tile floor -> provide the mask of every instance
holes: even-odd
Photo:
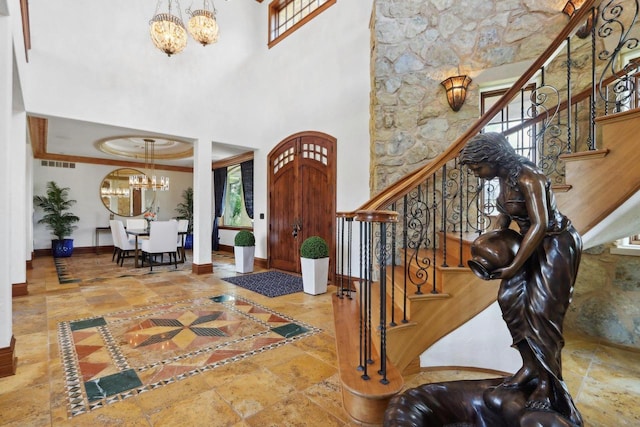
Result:
[[[61,285],[52,257],[36,258],[28,275],[30,295],[13,299],[16,352],[19,359],[17,375],[0,379],[0,426],[286,426],[356,426],[342,408],[336,361],[330,293],[314,296],[298,293],[275,298],[268,298],[234,286],[218,278],[234,275],[231,255],[214,254],[214,274],[197,276],[185,271],[115,277],[98,280],[85,280],[96,271],[104,272],[112,255],[73,255],[83,269],[68,274],[85,277],[81,282],[67,281]],[[236,295],[309,325],[319,331],[300,339],[176,381],[167,381],[151,389],[74,416],[70,416],[69,395],[59,343],[59,326],[80,319],[92,319],[160,304],[212,297],[216,295]],[[563,353],[564,377],[587,426],[640,426],[640,353],[608,346],[567,332],[567,344]],[[407,387],[428,382],[487,377],[479,373],[447,370],[421,373],[407,377]],[[74,328],[100,326],[80,322]],[[172,344],[186,345],[183,337]],[[159,341],[170,342],[166,337]]]

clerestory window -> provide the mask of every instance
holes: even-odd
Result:
[[[269,41],[268,46],[270,48],[286,37],[293,33],[303,25],[325,10],[332,5],[336,3],[336,0],[273,0],[269,6]]]

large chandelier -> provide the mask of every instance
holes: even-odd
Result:
[[[203,4],[202,9],[198,9],[193,11],[189,9],[185,11],[192,17],[189,19],[188,26],[189,32],[193,38],[204,46],[217,42],[219,30],[215,17],[216,12],[214,7],[209,0],[203,0]]]
[[[129,186],[133,189],[143,189],[157,191],[168,191],[170,183],[169,177],[160,176],[159,181],[155,174],[155,165],[154,161],[155,157],[155,139],[146,138],[144,139],[145,147],[145,174],[139,175],[131,175],[129,178]]]
[[[187,41],[187,37],[180,10],[180,6],[177,0],[166,0],[167,4],[167,13],[159,13],[161,5],[166,2],[163,0],[158,0],[155,14],[150,22],[150,32],[152,40],[156,47],[164,52],[169,56],[173,54],[181,52],[185,48]]]
[[[187,31],[183,22],[178,0],[158,0],[155,13],[150,22],[150,32],[152,40],[155,46],[169,56],[173,54],[181,52],[186,46],[187,42]],[[215,17],[216,12],[211,0],[203,0],[202,9],[190,10],[185,11],[191,16],[188,23],[189,32],[193,38],[204,46],[217,42],[219,29]],[[166,8],[162,9],[167,11],[161,12],[161,7],[166,3]]]

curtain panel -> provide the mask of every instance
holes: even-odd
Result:
[[[253,178],[254,174],[253,169],[253,159],[240,163],[241,171],[241,177],[242,181],[244,202],[247,214],[252,220],[254,217],[253,203],[254,197],[254,193],[253,186],[254,188]]]
[[[219,250],[219,223],[218,225],[219,218],[224,214],[224,202],[223,204],[227,175],[227,167],[222,167],[213,170],[214,178],[214,196],[215,210],[212,237],[212,250]]]

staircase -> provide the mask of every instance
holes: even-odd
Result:
[[[640,108],[628,111],[600,117],[596,121],[602,144],[600,149],[571,154],[567,154],[560,156],[566,163],[566,180],[568,187],[566,192],[556,193],[557,202],[561,211],[570,218],[581,235],[585,236],[597,226],[606,222],[608,226],[600,229],[594,238],[584,239],[586,248],[636,234],[640,228],[638,215],[627,215],[632,212],[637,213],[637,203],[629,203],[640,189],[640,149]]]
[[[499,281],[482,281],[466,267],[470,244],[478,235],[491,228],[493,211],[486,198],[486,183],[479,182],[457,163],[457,155],[466,142],[484,128],[545,65],[555,60],[568,61],[557,56],[565,42],[590,15],[591,8],[600,5],[597,0],[587,0],[562,32],[505,95],[443,153],[422,169],[413,172],[363,205],[359,211],[338,214],[337,231],[343,236],[337,259],[344,260],[344,253],[359,253],[359,267],[353,272],[338,263],[339,283],[345,283],[333,298],[337,350],[342,384],[343,403],[347,412],[358,422],[373,425],[380,424],[389,399],[404,388],[402,375],[419,369],[419,357],[425,350],[484,310],[495,301]],[[554,190],[560,211],[569,217],[582,235],[597,235],[585,240],[587,247],[635,234],[640,230],[640,217],[628,214],[634,209],[640,184],[640,110],[631,105],[630,110],[611,114],[611,100],[596,98],[596,89],[588,88],[581,93],[562,102],[554,115],[545,114],[554,109],[537,104],[535,110],[544,112],[532,118],[523,118],[518,130],[527,129],[536,137],[542,170],[551,163],[545,151],[558,136],[557,129],[567,129],[562,151],[552,161]],[[619,86],[631,70],[624,69],[590,83]],[[572,108],[576,111],[588,111],[580,117],[589,124],[573,123],[574,115],[561,113]],[[577,140],[571,131],[579,126],[589,129],[587,139]],[[359,239],[344,238],[356,223],[359,227]],[[626,220],[621,224],[611,219],[612,215],[622,215]],[[615,102],[620,103],[619,94],[614,94]],[[621,38],[619,46],[624,46],[625,40]],[[603,64],[597,71],[606,71]],[[608,89],[599,87],[599,93]]]

